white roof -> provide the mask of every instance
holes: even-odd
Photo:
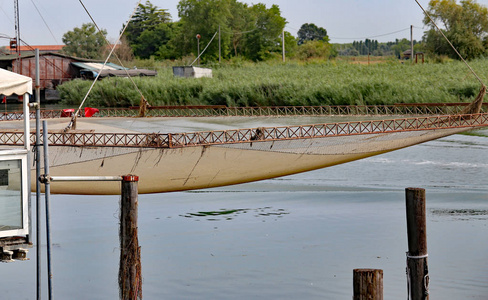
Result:
[[[104,70],[117,70],[117,69],[108,65],[103,66],[103,65],[103,63],[83,63],[86,65],[92,68],[92,69],[96,69],[101,70],[102,68],[102,66]]]
[[[32,94],[32,78],[8,71],[0,68],[0,94],[8,96],[13,94],[22,95],[27,93]]]

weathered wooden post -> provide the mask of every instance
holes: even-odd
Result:
[[[425,190],[418,188],[406,188],[406,204],[407,226],[408,245],[407,260],[407,283],[409,299],[416,300],[429,300],[429,281],[427,257],[428,257],[427,247],[426,226],[426,205]]]
[[[383,270],[377,269],[353,269],[353,287],[354,291],[353,296],[353,300],[383,300]]]
[[[119,291],[120,299],[125,300],[142,299],[142,288],[141,255],[138,240],[138,229],[137,225],[138,205],[138,185],[139,177],[132,175],[127,175],[122,177],[120,212],[120,255],[119,278]]]

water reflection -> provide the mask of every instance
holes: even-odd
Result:
[[[280,218],[291,213],[284,209],[276,209],[272,207],[263,207],[265,208],[243,209],[222,209],[217,211],[197,212],[191,212],[180,216],[182,217],[195,219],[197,221],[205,220],[208,221],[215,221],[232,220],[239,216],[244,215],[250,215],[258,218],[273,217]]]
[[[451,217],[457,220],[488,220],[488,210],[480,209],[434,209],[430,211],[434,216],[443,217]]]

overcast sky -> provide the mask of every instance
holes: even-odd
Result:
[[[302,24],[307,23],[313,23],[327,30],[332,42],[337,43],[344,43],[367,38],[376,39],[382,42],[391,41],[397,38],[410,38],[410,25],[414,25],[414,38],[420,40],[424,31],[422,21],[423,15],[415,0],[263,0],[259,1],[242,1],[250,4],[255,3],[264,3],[269,7],[273,4],[277,4],[288,23],[285,29],[295,35]],[[62,44],[62,35],[72,29],[90,21],[79,0],[19,0],[21,38],[31,45]],[[125,0],[83,0],[84,4],[100,27],[107,30],[109,38],[112,42],[116,40],[123,23],[127,20],[138,2]],[[0,37],[5,35],[13,37],[15,33],[14,20],[14,0],[0,0]],[[151,4],[169,10],[173,20],[178,20],[177,7],[179,0],[151,0]],[[9,44],[6,39],[0,38],[0,46]],[[421,4],[427,7],[429,0],[419,0]],[[488,0],[478,0],[479,4],[488,5]]]

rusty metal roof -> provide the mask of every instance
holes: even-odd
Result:
[[[100,62],[99,60],[80,58],[71,56],[56,52],[46,52],[38,54],[42,57],[50,55],[55,56],[72,59],[77,61],[86,62]],[[1,55],[0,57],[0,61],[12,61],[20,57],[15,54],[9,54],[7,55]],[[35,53],[33,52],[31,53],[21,53],[20,58],[28,58],[35,57]]]

